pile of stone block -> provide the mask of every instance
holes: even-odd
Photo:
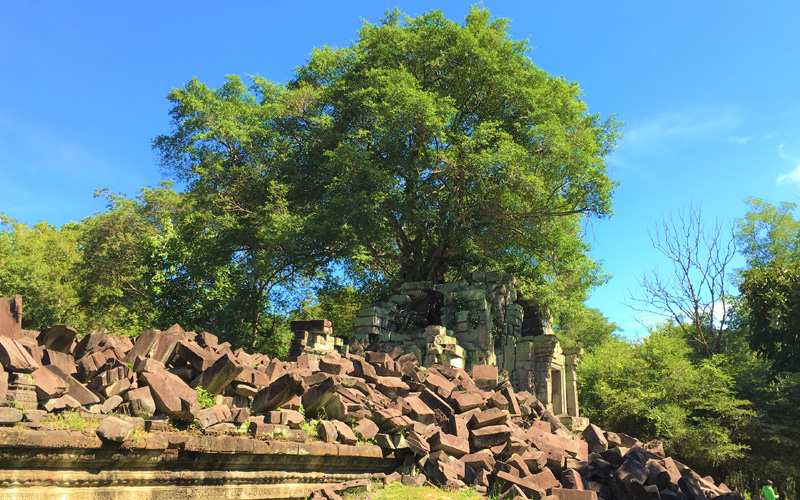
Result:
[[[517,391],[494,365],[473,365],[470,371],[447,364],[424,365],[417,353],[353,341],[343,355],[334,349],[318,359],[304,351],[288,362],[235,350],[209,333],[186,332],[177,325],[165,331],[148,330],[133,340],[94,330],[79,339],[74,329],[58,325],[39,332],[19,331],[15,339],[0,330],[0,401],[8,401],[0,411],[0,424],[38,428],[45,413],[74,409],[98,415],[137,416],[147,432],[169,432],[168,423],[194,423],[199,432],[211,436],[232,435],[245,431],[254,439],[302,441],[315,440],[352,446],[367,441],[380,447],[386,457],[396,457],[398,469],[384,479],[411,485],[430,483],[449,488],[475,487],[480,491],[501,493],[503,497],[539,500],[551,494],[565,500],[697,500],[738,498],[737,494],[665,456],[656,442],[644,445],[625,435],[605,432],[590,424],[581,435],[574,434],[530,391]],[[105,442],[124,442],[132,433],[131,419],[105,418],[96,433]],[[452,354],[446,332],[434,328],[426,339],[426,351],[443,358]],[[201,408],[196,387],[202,387],[215,398],[213,407]],[[317,325],[305,325],[296,331],[311,332]]]
[[[326,355],[335,351],[341,353],[345,351],[346,347],[342,338],[334,336],[331,322],[326,320],[310,320],[306,321],[291,321],[290,326],[293,336],[287,358],[288,361],[296,361],[300,355],[307,354],[313,358],[318,359]]]

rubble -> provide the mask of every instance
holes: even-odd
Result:
[[[212,450],[203,436],[225,436],[246,431],[254,439],[301,442],[314,439],[357,451],[364,440],[381,449],[384,457],[395,457],[399,468],[385,480],[410,485],[430,483],[449,488],[475,487],[482,492],[493,491],[503,498],[540,500],[545,497],[566,500],[708,500],[719,496],[727,500],[742,497],[666,456],[660,441],[644,444],[624,434],[610,432],[588,423],[576,434],[558,418],[577,408],[541,400],[539,387],[521,388],[504,377],[496,365],[451,363],[462,354],[442,326],[427,326],[423,331],[426,355],[420,350],[405,352],[397,345],[366,344],[356,341],[345,347],[333,337],[329,321],[297,322],[291,362],[235,351],[207,332],[187,332],[176,325],[165,331],[148,330],[131,342],[98,329],[74,341],[73,331],[64,327],[48,328],[35,337],[18,335],[16,328],[0,329],[0,390],[5,391],[5,405],[0,405],[0,425],[41,426],[43,413],[79,409],[102,419],[96,435],[110,447],[126,443],[137,427],[162,432],[171,426],[195,423],[197,436],[188,438],[185,449]],[[195,388],[204,388],[214,399],[209,408],[202,408]],[[317,491],[313,498],[337,498],[346,488]],[[383,316],[373,316],[366,324],[371,328],[390,328]],[[521,320],[523,314],[509,305],[505,313]],[[5,300],[10,311],[21,310],[21,302]],[[465,293],[463,298],[480,302],[480,294]],[[522,346],[532,353],[544,344]]]

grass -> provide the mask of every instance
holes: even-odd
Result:
[[[304,423],[302,428],[306,433],[307,440],[310,439],[314,440],[318,440],[319,438],[318,430],[319,420],[311,420]]]
[[[69,410],[58,414],[47,414],[42,421],[43,425],[52,424],[55,429],[64,429],[78,431],[82,431],[99,426],[99,419],[95,416],[73,410]]]
[[[473,488],[464,489],[457,491],[447,491],[434,487],[423,486],[419,487],[415,487],[405,486],[398,482],[392,483],[385,487],[376,487],[368,494],[372,500],[475,500],[483,497]],[[366,494],[349,495],[347,499],[356,499],[365,498]]]
[[[214,396],[209,392],[202,387],[198,385],[195,389],[197,393],[198,397],[198,402],[202,408],[208,408],[212,407],[216,405],[216,400]]]

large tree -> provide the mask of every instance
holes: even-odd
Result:
[[[604,279],[581,237],[586,218],[609,216],[613,186],[604,163],[617,138],[617,123],[588,112],[578,85],[538,69],[526,55],[526,43],[509,40],[507,20],[493,18],[486,10],[472,9],[463,25],[447,20],[438,10],[413,19],[391,11],[380,24],[365,24],[350,47],[317,49],[287,85],[274,84],[257,77],[248,89],[238,77],[231,77],[217,90],[195,80],[171,93],[174,132],[158,137],[154,143],[168,172],[189,184],[189,194],[207,214],[197,219],[201,234],[215,234],[211,243],[227,259],[239,260],[252,283],[250,296],[269,297],[269,291],[300,276],[313,277],[316,270],[333,260],[362,282],[384,290],[404,281],[449,279],[485,267],[516,273],[544,305],[553,306],[558,300],[580,302],[588,289]]]
[[[581,224],[588,217],[608,216],[613,185],[606,173],[604,158],[615,145],[617,123],[589,113],[577,84],[551,75],[536,67],[527,56],[527,43],[509,40],[507,20],[494,18],[485,10],[473,8],[462,25],[445,19],[439,10],[411,19],[393,10],[378,25],[364,24],[357,41],[348,48],[315,50],[289,86],[295,93],[306,97],[293,119],[308,133],[292,183],[321,205],[325,219],[338,221],[339,238],[351,245],[352,264],[369,266],[387,281],[438,280],[485,267],[501,268],[519,274],[528,285],[539,285],[537,291],[580,295],[599,278],[597,266],[586,257],[586,246],[581,239]]]
[[[800,250],[800,223],[793,216],[794,204],[784,203],[777,207],[758,199],[747,199],[749,209],[745,217],[739,220],[738,238],[750,267],[741,273],[739,286],[746,314],[743,322],[749,330],[750,346],[763,357],[773,362],[773,373],[790,372],[800,372],[800,262],[798,258]]]
[[[0,297],[23,294],[23,328],[40,329],[56,323],[65,323],[71,326],[83,327],[86,317],[79,303],[77,288],[79,280],[75,269],[80,261],[79,239],[83,229],[81,224],[73,222],[58,227],[43,221],[30,226],[0,213]]]

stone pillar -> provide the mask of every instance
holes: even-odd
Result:
[[[534,337],[533,341],[534,357],[534,368],[536,388],[536,396],[548,410],[552,411],[553,407],[552,397],[553,391],[552,385],[551,368],[553,358],[558,342],[555,336],[551,335],[541,335]]]
[[[564,348],[566,380],[566,412],[569,417],[579,417],[579,412],[576,372],[579,358],[584,351],[579,347]]]
[[[22,295],[16,295],[15,297],[5,298],[0,298],[0,336],[5,336],[14,339],[19,339],[21,335],[22,307]]]

